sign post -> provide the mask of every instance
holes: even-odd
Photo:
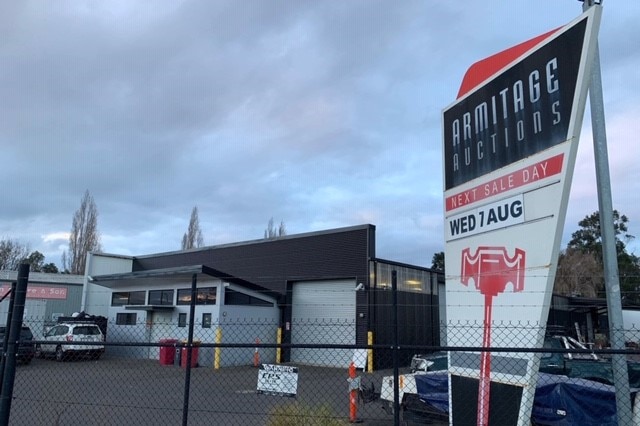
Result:
[[[591,73],[589,92],[596,172],[600,221],[602,237],[604,273],[607,301],[611,347],[618,350],[625,349],[624,328],[622,316],[622,307],[617,260],[615,231],[613,225],[613,209],[609,169],[606,132],[599,52],[599,48],[596,40],[594,58]],[[632,418],[627,360],[624,354],[613,354],[612,363],[616,395],[617,414],[619,423],[623,423],[623,419],[628,419]],[[584,11],[595,5],[594,0],[585,0],[583,4]]]

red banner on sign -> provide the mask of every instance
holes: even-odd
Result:
[[[559,174],[562,169],[564,154],[559,154],[554,156],[497,178],[456,194],[450,196],[446,198],[446,211],[450,211],[458,208],[463,207],[510,190]]]
[[[67,298],[67,287],[57,287],[35,286],[28,286],[26,296],[27,299],[63,299],[63,300]],[[8,293],[10,289],[10,285],[3,285],[0,289],[0,297],[4,297]]]

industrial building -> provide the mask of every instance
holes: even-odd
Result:
[[[57,322],[58,317],[69,316],[80,311],[83,289],[84,277],[80,275],[43,273],[33,272],[29,274],[23,321],[29,326],[36,337],[41,337],[46,328]],[[17,271],[1,270],[0,275],[0,298],[5,297],[11,288],[11,284],[17,280]],[[0,304],[0,325],[6,325],[10,297],[6,297]]]
[[[398,342],[404,345],[439,345],[439,324],[445,310],[439,296],[443,294],[444,276],[440,271],[376,258],[375,225],[366,224],[357,226],[179,251],[137,256],[127,256],[93,253],[88,256],[86,283],[82,297],[82,310],[93,315],[106,316],[109,320],[108,340],[151,343],[166,339],[186,339],[192,280],[197,282],[194,335],[201,343],[275,343],[315,345],[389,344],[393,342],[392,270],[397,272]],[[338,349],[294,348],[279,353],[280,361],[314,365],[345,366],[353,359],[354,350]],[[222,365],[242,364],[249,357],[240,349],[223,357]],[[387,350],[381,348],[372,357],[377,369],[391,364]],[[200,351],[200,364],[214,363],[212,351]],[[137,356],[158,357],[158,348],[141,348]],[[276,353],[274,349],[263,353],[263,361],[275,361]]]

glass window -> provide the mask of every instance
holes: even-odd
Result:
[[[129,303],[129,305],[145,305],[146,293],[145,291],[136,291],[134,292],[130,292]]]
[[[196,305],[212,305],[216,304],[216,297],[217,287],[210,287],[208,288],[200,288],[196,290]],[[191,289],[178,289],[178,296],[177,305],[189,305],[191,301]]]
[[[178,327],[186,327],[187,321],[187,314],[185,313],[179,313],[178,318]]]
[[[217,291],[217,287],[212,287],[208,288],[197,289],[197,294],[196,305],[215,305],[216,303]]]
[[[179,289],[177,295],[178,298],[177,303],[179,305],[189,305],[191,300],[191,290],[189,289]]]
[[[437,282],[435,282],[432,272],[425,270],[404,266],[392,264],[387,264],[380,262],[376,262],[377,282],[378,289],[390,290],[392,287],[392,272],[394,269],[397,273],[397,287],[399,291],[414,292],[429,294],[433,293],[437,295]]]
[[[116,318],[116,324],[119,325],[135,325],[137,322],[137,313],[117,313]]]
[[[145,305],[146,291],[136,291],[134,292],[116,292],[112,293],[112,301],[111,306],[137,305]]]
[[[256,297],[251,296],[247,294],[226,288],[225,287],[225,292],[224,305],[240,305],[263,306],[273,306],[273,303],[264,300]]]
[[[202,316],[202,328],[211,328],[212,313],[203,313]]]
[[[113,293],[112,294],[112,299],[111,306],[122,306],[128,304],[129,297],[129,293],[127,292],[115,292]]]
[[[153,291],[149,291],[149,305],[173,305],[174,290],[155,290]]]
[[[76,335],[97,335],[101,334],[99,329],[96,325],[96,327],[90,326],[75,326],[73,330],[73,334]]]

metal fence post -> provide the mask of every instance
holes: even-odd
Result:
[[[394,391],[393,399],[394,407],[393,411],[394,417],[394,425],[397,426],[400,424],[400,418],[399,413],[400,409],[399,398],[399,383],[398,338],[398,313],[397,290],[397,271],[392,269],[392,293],[393,315],[393,338],[392,361],[393,365],[394,387],[393,391]]]
[[[188,422],[189,397],[190,395],[190,383],[191,369],[192,355],[193,339],[195,316],[195,307],[197,295],[197,274],[193,273],[192,277],[190,311],[190,315],[188,331],[188,336],[186,350],[185,386],[184,388],[183,407],[183,426],[187,426]]]
[[[30,265],[28,264],[21,264],[18,271],[17,281],[15,294],[11,296],[14,300],[10,329],[4,332],[9,335],[7,342],[7,348],[4,365],[5,367],[2,378],[2,390],[0,394],[0,424],[7,425],[9,422],[15,375],[16,359],[17,347],[16,343],[20,338],[20,332],[22,325]]]

